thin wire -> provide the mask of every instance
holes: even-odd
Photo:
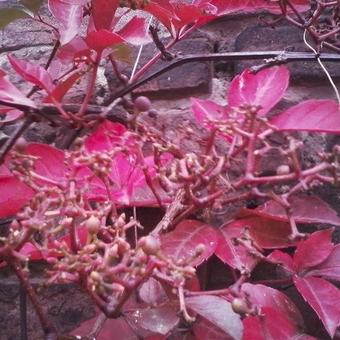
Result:
[[[141,55],[141,54],[143,50],[144,45],[141,45],[138,52],[132,71],[130,76],[130,80],[133,79],[134,76],[136,72],[137,68]],[[152,23],[153,17],[151,16],[147,25],[147,31],[149,31],[149,29]]]
[[[306,36],[307,30],[305,30],[303,35],[303,39],[305,44],[309,49],[313,51],[320,66],[326,75],[329,81],[335,92],[339,107],[340,109],[340,95],[335,83],[334,82],[326,67],[325,66],[318,55],[317,51],[307,42],[307,40]]]

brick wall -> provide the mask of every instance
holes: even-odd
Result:
[[[189,97],[196,96],[224,103],[228,85],[233,76],[247,67],[256,64],[252,62],[228,62],[204,63],[198,62],[184,65],[168,72],[138,89],[135,93],[149,95],[159,114],[144,117],[170,137],[176,137],[183,127],[195,125],[190,112]],[[209,53],[213,52],[285,50],[303,51],[307,50],[303,42],[302,31],[282,22],[275,29],[263,24],[264,19],[268,21],[272,18],[268,15],[260,20],[260,14],[254,15],[236,15],[222,19],[210,24],[176,45],[170,52],[177,54]],[[28,20],[20,20],[0,32],[0,67],[9,70],[6,55],[9,51],[17,56],[43,63],[51,48],[50,31]],[[46,288],[42,292],[43,300],[50,316],[62,330],[67,331],[93,314],[94,310],[89,301],[74,287],[61,286]],[[331,98],[335,97],[329,82],[317,63],[294,62],[288,66],[292,74],[290,87],[277,109],[281,109],[308,98]],[[3,271],[0,278],[0,321],[1,327],[0,340],[19,339],[19,287],[13,278]],[[103,64],[100,68],[97,92],[100,102],[106,102],[116,90],[118,85],[109,67]],[[55,141],[57,145],[61,134],[65,132],[42,124],[36,124],[25,136],[30,140],[41,141],[51,143]],[[304,136],[306,151],[338,142],[337,137],[327,139],[323,136],[312,137]],[[29,306],[29,339],[41,339],[37,319]],[[335,207],[340,205],[338,190],[320,189],[319,194]],[[86,81],[68,95],[68,101],[80,102]],[[340,85],[340,68],[329,62],[327,66],[337,85]],[[154,46],[148,44],[142,51],[141,64],[147,60],[156,52]],[[6,126],[0,134],[10,134],[15,126]],[[182,141],[187,148],[195,148],[195,141]],[[128,76],[132,66],[120,65]],[[12,80],[25,91],[25,85],[17,79]],[[161,67],[167,62],[161,61],[154,66],[153,70]],[[40,274],[35,274],[36,286],[39,286]],[[1,6],[6,4],[2,1]]]

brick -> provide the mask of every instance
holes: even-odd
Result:
[[[44,309],[46,310],[48,318],[52,321],[60,333],[66,333],[78,326],[84,321],[95,316],[95,311],[92,303],[89,297],[84,294],[81,290],[74,285],[70,284],[55,284],[47,286],[43,286],[41,276],[42,274],[40,265],[35,265],[31,270],[31,274],[33,278],[31,281],[33,286],[38,292],[39,298]],[[2,269],[0,273],[0,321],[1,327],[0,336],[0,340],[20,339],[20,316],[19,293],[19,285],[17,279],[9,273],[6,269]],[[44,338],[38,317],[29,301],[28,300],[27,311],[28,339],[43,340]]]
[[[246,28],[236,39],[234,49],[236,51],[255,51],[282,50],[289,49],[289,50],[302,52],[311,50],[303,43],[303,31],[291,25],[284,25],[273,28],[265,26],[256,25]],[[314,62],[293,62],[288,64],[291,74],[292,81],[305,81],[326,79],[326,76],[316,61]],[[243,62],[235,62],[235,72],[237,73],[241,72],[244,68],[262,63],[258,61],[251,61]],[[333,78],[340,77],[340,71],[338,63],[333,63],[329,62],[325,64]]]
[[[210,88],[212,73],[211,63],[196,62],[194,63],[186,64],[171,70],[150,81],[133,92],[136,94],[143,94],[155,98],[168,98],[181,97],[197,93],[201,93],[208,92]],[[188,54],[213,53],[213,45],[209,39],[203,38],[195,38],[178,42],[175,47],[169,50],[171,53],[184,55]],[[153,44],[149,44],[144,47],[139,65],[144,65],[158,51]],[[112,71],[110,64],[105,72],[112,93],[115,93],[120,85]],[[166,61],[161,60],[149,69],[146,75],[160,69],[166,65]],[[128,76],[131,74],[131,66],[127,67],[123,67],[122,72]]]

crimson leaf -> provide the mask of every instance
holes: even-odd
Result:
[[[293,217],[297,223],[324,223],[340,226],[340,220],[335,211],[325,202],[316,196],[301,195],[299,196],[293,196],[290,201],[292,214]],[[278,202],[271,200],[255,209],[246,209],[242,210],[247,214],[253,214],[264,217],[280,221],[288,221],[287,215],[285,209]]]
[[[340,283],[340,244],[334,246],[331,253],[330,254],[327,259],[315,267],[310,269],[306,275],[318,276],[322,276],[324,278],[339,281]]]
[[[324,230],[315,232],[309,236],[307,240],[303,240],[298,243],[293,259],[295,267],[297,271],[301,271],[319,264],[328,258],[333,248],[333,245],[331,241],[331,236],[334,229],[328,229]]]
[[[193,220],[184,220],[177,225],[175,230],[166,234],[161,236],[161,247],[162,251],[165,255],[171,257],[176,262],[180,260],[188,260],[192,259],[191,264],[198,265],[210,257],[215,251],[217,244],[217,236],[215,230],[210,226],[201,222]],[[201,252],[197,252],[197,245],[203,245],[203,249]]]
[[[307,277],[301,278],[297,276],[294,276],[294,283],[297,289],[304,299],[313,309],[321,320],[330,336],[333,337],[340,321],[340,306],[338,302],[340,299],[340,291],[334,286],[328,282],[320,278],[312,277]]]
[[[93,0],[92,3],[92,16],[94,24],[94,25],[97,30],[104,29],[110,30],[112,28],[112,24],[115,13],[118,6],[119,2],[118,0]]]
[[[242,337],[243,329],[242,323],[239,315],[233,311],[230,303],[221,297],[215,296],[202,295],[200,296],[195,296],[186,298],[186,305],[192,310],[209,321],[214,325],[221,329],[232,339],[239,339]]]

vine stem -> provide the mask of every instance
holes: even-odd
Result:
[[[27,274],[23,270],[18,262],[12,259],[8,263],[12,268],[19,281],[29,298],[37,314],[45,334],[46,335],[56,332],[55,328],[47,318],[43,310],[40,302],[34,290],[27,277]]]

